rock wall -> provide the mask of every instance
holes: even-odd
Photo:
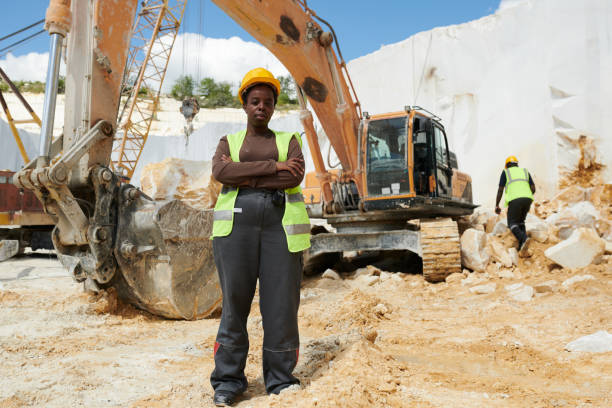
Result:
[[[195,130],[189,138],[189,143],[185,145],[185,137],[181,135],[173,136],[149,136],[131,182],[137,184],[144,166],[149,163],[158,163],[167,158],[173,158],[200,161],[210,161],[216,149],[219,139],[223,136],[243,129],[246,125],[246,114],[243,122],[210,122]],[[278,118],[274,117],[270,123],[270,128],[279,131],[294,131],[303,132],[298,113],[284,115]],[[305,155],[309,155],[306,142],[304,139]],[[307,172],[312,168],[307,166]]]
[[[564,175],[576,169],[581,156],[580,135],[592,139],[597,151],[597,161],[606,166],[603,170],[604,181],[610,183],[612,178],[612,80],[612,4],[609,0],[525,0],[484,18],[464,24],[439,28],[417,34],[401,42],[383,47],[377,51],[349,62],[348,68],[364,110],[373,114],[401,110],[406,105],[420,105],[442,116],[451,149],[457,153],[460,167],[472,176],[475,202],[493,207],[499,177],[506,157],[514,154],[532,173],[539,191],[539,198],[550,197],[555,193]]]
[[[9,125],[2,116],[0,120],[0,170],[10,170],[14,171],[18,170],[24,166],[23,160]],[[18,128],[19,134],[25,149],[30,159],[31,160],[38,156],[39,148],[40,133],[34,133]]]

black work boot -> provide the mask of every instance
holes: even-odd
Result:
[[[215,391],[213,399],[214,404],[218,407],[227,406],[231,406],[235,403],[236,394],[232,392],[228,391],[218,390],[220,391]]]

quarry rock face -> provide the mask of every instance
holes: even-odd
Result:
[[[490,255],[486,247],[487,239],[485,232],[471,228],[466,230],[461,237],[461,257],[463,266],[475,271],[484,271],[489,261]]]
[[[604,254],[605,248],[605,241],[599,237],[597,233],[592,229],[586,228],[579,228],[567,239],[554,246],[548,248],[545,252],[545,256],[556,263],[564,267],[571,268],[579,268],[584,267],[592,263],[599,257]]]
[[[573,185],[558,192],[551,200],[551,201],[555,202],[562,201],[566,203],[577,203],[583,201],[587,199],[587,189],[577,185]]]
[[[600,163],[605,166],[603,180],[612,180],[612,155],[603,153],[612,151],[612,105],[600,101],[612,101],[612,89],[609,85],[610,71],[609,41],[612,12],[608,0],[539,0],[513,2],[512,6],[475,21],[421,32],[400,42],[383,46],[379,50],[348,62],[348,69],[363,108],[372,114],[396,111],[410,102],[426,108],[443,118],[450,149],[457,153],[459,168],[472,175],[474,202],[485,204],[494,200],[505,157],[511,154],[517,156],[519,164],[529,170],[537,186],[536,199],[551,198],[557,193],[563,177],[579,168],[588,169]],[[571,201],[583,199],[581,190],[575,189],[576,197],[566,197]]]
[[[221,184],[212,178],[212,166],[210,161],[195,161],[173,158],[169,158],[157,163],[147,164],[143,169],[140,181],[142,191],[157,201],[178,199],[193,208],[202,210],[213,208],[221,188]]]

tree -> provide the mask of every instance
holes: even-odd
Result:
[[[65,92],[65,77],[63,76],[59,76],[58,83],[58,93],[60,94],[64,94]]]
[[[171,97],[178,100],[182,101],[184,98],[193,96],[194,86],[194,82],[193,78],[189,75],[185,75],[179,77],[176,81],[171,90]]]
[[[278,106],[289,105],[297,105],[295,82],[291,76],[279,76],[278,79],[282,88],[278,97]]]
[[[226,82],[217,83],[213,78],[208,77],[201,80],[198,89],[198,95],[200,98],[200,105],[206,108],[229,107],[239,107],[240,105],[237,99],[232,93],[230,84]]]

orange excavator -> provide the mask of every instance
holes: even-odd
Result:
[[[45,22],[51,37],[51,50],[39,156],[13,177],[14,185],[33,191],[56,221],[52,237],[60,261],[80,280],[94,288],[115,287],[121,297],[153,313],[172,318],[194,319],[206,316],[219,306],[221,295],[210,248],[211,212],[195,210],[177,201],[157,203],[123,180],[109,168],[122,80],[127,59],[132,23],[138,11],[138,1],[97,0],[87,1],[51,0]],[[285,65],[297,83],[301,118],[317,174],[308,176],[304,193],[311,215],[323,218],[338,231],[313,230],[308,261],[348,251],[381,251],[408,250],[423,258],[423,273],[428,281],[439,281],[460,269],[459,235],[453,218],[473,212],[470,177],[458,171],[456,155],[449,151],[446,134],[439,117],[417,106],[406,106],[394,113],[371,115],[362,111],[338,47],[333,29],[301,0],[213,0],[218,6],[272,52]],[[61,154],[51,150],[50,145],[60,46],[67,41],[66,108]],[[309,106],[314,110],[340,162],[342,170],[330,173],[325,166]],[[170,0],[156,0],[165,4]]]

